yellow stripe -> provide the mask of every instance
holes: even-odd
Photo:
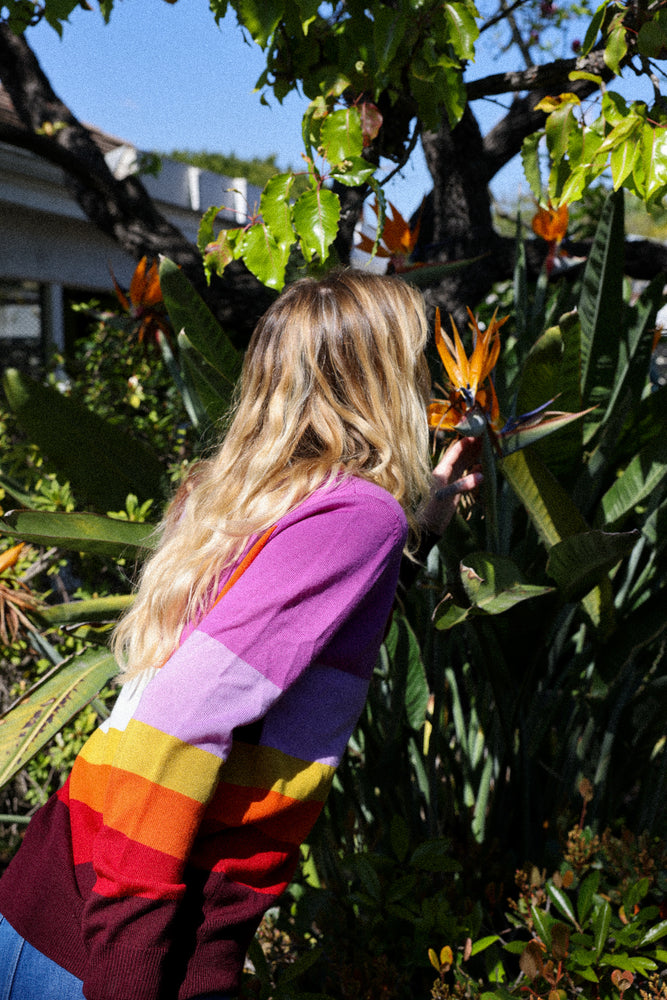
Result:
[[[164,788],[177,792],[202,803],[207,802],[213,789],[217,783],[221,761],[217,756],[162,732],[146,724],[132,719],[124,733],[111,729],[106,735],[98,730],[82,749],[81,754],[88,763],[98,765],[112,763],[114,768],[128,771]]]
[[[253,746],[239,742],[234,742],[229,758],[224,765],[220,776],[222,781],[240,786],[266,789],[299,801],[317,800],[323,802],[327,796],[334,772],[334,767],[318,763],[308,763],[269,747]]]

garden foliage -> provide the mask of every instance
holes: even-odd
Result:
[[[328,996],[414,995],[437,970],[432,996],[516,995],[517,983],[532,996],[663,996],[657,977],[664,968],[664,844],[667,755],[664,730],[667,477],[667,389],[650,385],[649,368],[662,285],[649,285],[635,302],[623,282],[623,195],[609,196],[583,276],[547,295],[545,282],[529,294],[519,252],[511,318],[504,328],[494,387],[512,447],[505,447],[502,429],[483,426],[485,485],[481,501],[463,509],[411,588],[402,594],[380,656],[366,708],[336,781],[325,815],[308,846],[304,873],[266,934],[276,947],[288,927],[302,956],[279,988],[253,951],[262,996],[294,996],[296,972]],[[162,504],[178,468],[111,421],[94,416],[73,396],[7,371],[4,384],[9,404],[32,439],[66,474],[80,509],[43,509],[6,469],[2,483],[22,508],[2,516],[1,529],[9,540],[131,565],[153,543],[147,518]],[[94,698],[115,669],[105,649],[105,630],[127,601],[127,585],[76,600],[43,604],[25,611],[36,638],[66,624],[76,638],[75,659],[60,661],[57,647],[45,638],[54,669],[1,720],[0,776],[5,782]],[[166,365],[191,423],[205,436],[228,408],[241,357],[177,267],[164,260],[159,277],[174,336],[158,335]],[[523,415],[556,398],[560,409],[580,416],[540,439]],[[528,860],[540,867],[519,885],[508,928],[504,915],[511,874]],[[619,824],[627,829],[637,865],[619,871]],[[341,975],[336,987],[317,969],[322,958]],[[358,977],[362,949],[373,964]],[[118,455],[129,478],[119,484]]]

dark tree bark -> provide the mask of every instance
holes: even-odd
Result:
[[[6,25],[0,22],[0,76],[24,128],[7,126],[0,131],[0,139],[28,149],[63,168],[67,187],[88,218],[102,231],[117,241],[122,248],[137,260],[146,255],[150,260],[164,254],[180,266],[226,328],[246,336],[274,296],[240,264],[230,265],[227,273],[207,286],[199,250],[160,213],[137,176],[129,176],[119,181],[111,173],[102,153],[87,130],[56,95],[24,37],[14,35]]]

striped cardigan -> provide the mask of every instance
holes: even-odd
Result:
[[[234,992],[238,987],[246,950],[264,911],[273,905],[292,877],[303,841],[323,806],[334,772],[361,710],[393,600],[406,533],[405,515],[395,500],[381,488],[354,477],[318,491],[278,522],[270,540],[225,596],[196,627],[187,629],[179,647],[160,670],[147,670],[123,687],[112,714],[86,742],[67,781],[32,820],[20,849],[0,882],[0,911],[31,944],[83,980],[88,1000],[183,1000],[211,991]]]

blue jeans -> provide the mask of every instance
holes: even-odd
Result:
[[[82,981],[39,952],[17,933],[2,915],[0,915],[0,1000],[85,1000],[82,988]],[[209,993],[196,998],[196,1000],[234,1000],[230,995],[218,993]]]
[[[0,918],[0,1000],[73,1000],[83,1000],[82,981],[71,974],[43,955],[23,939],[1,915]]]

